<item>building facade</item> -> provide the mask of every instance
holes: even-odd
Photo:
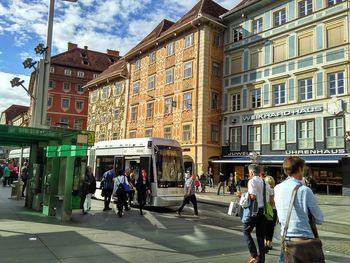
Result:
[[[211,0],[200,0],[192,9],[176,22],[164,20],[147,36],[136,46],[125,55],[130,76],[130,80],[128,100],[127,127],[126,138],[145,137],[160,137],[176,139],[182,145],[185,163],[185,167],[195,173],[207,172],[212,159],[220,157],[220,125],[222,89],[223,43],[224,26],[218,16],[228,11]]]
[[[222,149],[223,157],[219,160],[228,172],[238,171],[243,176],[246,172],[246,164],[255,161],[264,165],[264,169],[278,181],[281,177],[281,165],[285,157],[291,155],[298,155],[304,158],[311,169],[310,173],[318,181],[318,191],[340,192],[350,196],[350,164],[348,156],[350,135],[349,56],[349,1],[333,0],[290,0],[286,1],[254,0],[245,0],[222,17],[226,25],[224,52],[224,80],[223,85],[224,99]]]
[[[80,48],[74,43],[68,43],[68,50],[52,57],[51,62],[48,91],[47,122],[48,126],[58,126],[81,130],[87,129],[88,99],[89,94],[87,89],[82,88],[88,82],[98,77],[98,75],[119,59],[119,51],[109,50],[105,53],[88,50],[88,47]]]
[[[95,141],[124,139],[126,135],[126,118],[128,86],[128,77],[125,59],[121,59],[104,71],[96,78],[88,82],[84,87],[89,90],[88,121],[88,130],[95,131]]]

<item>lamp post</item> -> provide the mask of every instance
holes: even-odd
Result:
[[[36,98],[38,98],[34,105],[33,114],[31,122],[32,127],[46,127],[47,111],[48,89],[50,70],[51,55],[52,41],[53,25],[54,13],[54,8],[55,0],[50,0],[49,4],[48,19],[47,35],[46,48],[42,48],[45,46],[43,44],[39,45],[34,50],[42,54],[45,52],[44,59],[40,59],[38,69],[37,79],[36,84]],[[77,0],[62,0],[69,2],[77,2]]]
[[[27,88],[23,85],[24,81],[25,80],[20,80],[20,78],[16,77],[14,78],[10,81],[11,85],[11,87],[14,87],[21,86],[33,100],[37,99],[31,95]]]

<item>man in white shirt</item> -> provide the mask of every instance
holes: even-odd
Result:
[[[248,193],[251,200],[257,200],[259,210],[257,215],[250,217],[249,221],[244,224],[243,228],[243,232],[244,238],[248,246],[249,251],[252,257],[245,262],[247,263],[254,263],[258,262],[265,263],[265,251],[264,240],[265,232],[264,234],[265,224],[265,218],[263,214],[264,202],[263,194],[264,190],[264,184],[263,179],[259,177],[260,167],[256,164],[250,164],[248,167],[249,176],[248,187]],[[259,250],[259,254],[251,234],[254,228],[256,228],[256,236]]]

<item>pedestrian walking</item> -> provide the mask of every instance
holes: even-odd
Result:
[[[200,176],[201,192],[203,192],[204,194],[205,190],[207,181],[207,177],[205,173],[203,171]]]
[[[182,205],[179,208],[177,212],[180,217],[181,215],[181,213],[185,205],[190,203],[191,202],[193,206],[195,216],[199,215],[198,214],[197,202],[195,194],[195,185],[194,183],[196,179],[196,175],[192,174],[192,176],[186,180],[185,185],[185,193]]]
[[[241,192],[241,180],[240,176],[236,171],[234,174],[234,181],[236,189],[237,192]]]
[[[200,176],[196,175],[195,184],[196,192],[199,192],[200,182],[199,177]]]
[[[227,179],[225,175],[221,172],[220,171],[219,177],[219,181],[217,194],[218,196],[220,194],[220,190],[223,186],[223,196],[225,193],[226,183]]]
[[[305,161],[297,156],[290,156],[285,159],[283,163],[283,169],[285,174],[290,177],[275,187],[275,199],[274,197],[278,217],[281,224],[281,236],[286,239],[284,241],[294,243],[294,247],[300,247],[301,249],[297,251],[297,254],[288,253],[286,254],[282,248],[280,258],[281,262],[324,262],[324,257],[321,244],[316,231],[316,226],[309,222],[313,222],[316,224],[322,224],[324,218],[315,196],[310,188],[304,185],[302,181],[304,173]],[[314,247],[308,249],[307,244],[313,244],[317,244],[317,249]],[[295,200],[292,200],[293,192],[295,193]],[[291,214],[289,220],[287,218],[287,213]],[[285,227],[287,232],[284,234]],[[289,212],[289,207],[292,209]],[[308,242],[304,243],[306,239]]]
[[[101,182],[102,190],[102,196],[104,196],[104,207],[103,211],[107,211],[112,209],[109,207],[114,187],[114,180],[116,176],[115,173],[113,166],[111,169],[107,171],[103,174],[103,177]]]
[[[7,163],[5,163],[4,166],[3,184],[4,188],[7,185],[11,186],[10,185],[10,170]]]
[[[138,201],[139,205],[140,215],[143,215],[143,209],[147,201],[147,197],[151,195],[151,188],[150,183],[148,178],[147,173],[145,169],[142,169],[141,172],[141,176],[138,178],[136,186],[137,192]]]
[[[213,187],[214,189],[214,182],[213,178],[214,180],[214,178],[211,166],[208,170],[208,183],[210,188],[211,188]]]
[[[231,195],[234,194],[235,189],[234,178],[232,173],[231,172],[228,180],[228,189]]]
[[[273,210],[273,219],[271,220],[266,220],[265,240],[265,253],[268,253],[273,248],[272,243],[274,233],[274,229],[276,224],[277,218],[277,213],[273,199],[271,203]],[[266,184],[267,184],[271,187],[270,188],[266,188],[266,200],[270,200],[268,198],[274,197],[274,193],[275,181],[273,177],[271,176],[265,176],[264,180]]]
[[[264,244],[265,230],[265,218],[263,213],[264,207],[264,199],[263,195],[264,189],[264,184],[263,179],[259,177],[260,167],[256,164],[250,164],[248,167],[249,176],[248,187],[248,195],[251,200],[257,200],[258,208],[258,212],[256,216],[250,217],[248,221],[243,225],[243,234],[249,250],[251,258],[246,261],[246,263],[254,263],[258,262],[265,263],[265,248]],[[258,252],[256,246],[251,234],[254,228],[255,228],[258,247]]]
[[[94,193],[95,193],[96,189],[96,181],[94,176],[92,167],[88,166],[87,166],[86,170],[86,174],[84,179],[83,188],[83,197],[81,201],[82,201],[82,210],[83,214],[87,214],[88,211],[91,210],[91,198]]]
[[[22,197],[26,196],[25,195],[25,190],[26,188],[29,175],[28,164],[29,163],[25,162],[24,161],[23,166],[21,169],[21,179],[23,182],[22,193]]]
[[[118,216],[121,217],[123,216],[123,207],[125,207],[125,210],[129,210],[128,206],[127,193],[129,189],[128,181],[126,176],[123,170],[119,170],[121,171],[118,171],[118,175],[115,179],[115,182],[114,191],[117,197],[117,204]]]

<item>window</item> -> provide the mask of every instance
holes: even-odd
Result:
[[[231,104],[232,104],[231,106],[232,112],[239,111],[241,108],[241,94],[239,93],[235,94],[232,94],[231,99]]]
[[[146,129],[145,132],[145,137],[152,137],[153,130],[151,129]]]
[[[219,130],[218,125],[212,124],[211,127],[211,142],[217,143],[218,142],[219,134]]]
[[[241,151],[241,128],[239,127],[235,128],[231,128],[230,133],[230,151]]]
[[[154,107],[154,103],[152,102],[148,103],[147,104],[146,118],[149,119],[153,118]]]
[[[63,85],[63,91],[65,92],[69,92],[70,90],[70,83],[66,82],[64,82]]]
[[[115,83],[115,87],[114,91],[115,91],[114,95],[117,96],[121,94],[123,89],[123,85],[122,82],[117,82]]]
[[[107,123],[107,113],[103,113],[100,117],[100,123],[103,124]]]
[[[193,33],[190,34],[185,37],[185,48],[187,48],[193,45]]]
[[[129,134],[129,138],[136,138],[136,131],[130,131]]]
[[[65,110],[68,110],[70,106],[70,99],[68,98],[62,98],[61,101],[61,108]]]
[[[286,95],[285,84],[276,84],[278,85],[273,85],[273,93],[274,105],[284,104],[286,99]]]
[[[55,88],[56,84],[55,81],[51,80],[49,80],[49,84],[48,88],[51,89]]]
[[[149,54],[149,64],[152,64],[156,62],[156,53],[157,52],[153,51]]]
[[[91,102],[96,102],[98,99],[98,90],[95,90],[90,93],[91,95],[90,94],[91,98]]]
[[[304,79],[299,81],[299,93],[300,101],[310,100],[313,98],[313,94],[312,79]]]
[[[185,93],[183,96],[183,110],[190,110],[192,105],[191,94],[192,96],[191,92],[187,92],[189,93]]]
[[[332,96],[343,95],[344,93],[344,72],[338,72],[336,73],[332,73],[328,75],[328,79],[329,95]]]
[[[261,147],[260,140],[261,142],[261,127],[259,126],[249,126],[248,129],[248,150],[251,151],[260,151]]]
[[[329,48],[344,44],[345,43],[344,32],[344,22],[342,21],[338,21],[338,22],[327,25],[326,26],[326,35],[327,47]]]
[[[106,135],[103,133],[98,136],[99,137],[99,141],[104,141],[106,139]]]
[[[76,107],[76,111],[81,112],[82,111],[84,106],[84,102],[81,100],[77,100],[76,102],[75,109]]]
[[[50,69],[50,73],[55,73],[55,68],[51,66]]]
[[[274,123],[276,124],[271,124],[271,150],[284,150],[285,148],[285,123]]]
[[[286,23],[286,9],[281,9],[281,10],[274,12],[273,16],[274,22],[274,27],[276,27],[282,25]]]
[[[273,62],[275,63],[286,60],[287,56],[286,55],[286,41],[282,41],[274,43],[273,48]]]
[[[219,108],[219,94],[216,92],[212,92],[211,95],[211,109],[214,110],[218,110]]]
[[[174,73],[174,69],[172,68],[167,70],[166,71],[166,81],[165,79],[166,84],[170,84],[174,82],[174,78],[173,77]]]
[[[99,75],[98,73],[93,73],[93,79],[97,78]]]
[[[167,54],[167,56],[170,56],[174,54],[174,42],[170,42],[172,43],[168,43],[166,46]]]
[[[153,76],[149,76],[148,79],[148,90],[151,90],[155,88],[155,75],[151,75]]]
[[[83,93],[84,92],[83,85],[81,84],[76,84],[76,89],[78,93]]]
[[[243,39],[243,31],[242,27],[237,27],[239,28],[234,28],[233,31],[233,42],[237,42]]]
[[[261,106],[261,89],[260,88],[252,90],[251,96],[252,94],[251,101],[251,106],[253,109],[256,108],[260,108]]]
[[[74,124],[73,128],[78,130],[82,130],[83,128],[83,120],[81,118],[77,118],[75,119],[74,120]]]
[[[253,28],[252,27],[253,34],[257,34],[263,31],[263,20],[261,17],[260,19],[254,20],[252,24],[252,26]]]
[[[221,33],[219,32],[214,32],[214,36],[213,43],[215,47],[221,47]]]
[[[137,81],[133,83],[133,95],[138,95],[139,93],[140,84],[139,81]]]
[[[299,121],[297,125],[297,126],[298,132],[297,130],[298,138],[298,149],[314,149],[314,121],[312,120],[306,120],[304,121]]]
[[[242,72],[242,53],[237,53],[232,55],[231,68],[231,74],[234,74]]]
[[[326,148],[343,148],[344,146],[344,122],[342,117],[335,117],[337,118],[332,118],[326,119]]]
[[[48,98],[47,106],[50,107],[52,106],[53,102],[53,98],[54,97],[50,96]]]
[[[257,68],[261,66],[263,66],[263,60],[262,51],[262,47],[254,47],[256,48],[252,48],[250,54],[250,68],[253,69]]]
[[[71,76],[72,72],[71,69],[64,69],[64,75]]]
[[[117,109],[115,110],[114,111],[114,120],[117,120],[115,121],[119,120],[120,115],[120,111],[121,110]]]
[[[141,67],[141,62],[139,59],[135,61],[135,71],[139,71]]]
[[[298,4],[299,17],[303,17],[312,13],[312,8],[313,10],[312,3],[313,0],[302,0],[304,1],[300,1]]]
[[[343,0],[328,0],[328,5],[329,7],[337,4],[343,2]]]
[[[212,73],[215,78],[220,78],[221,74],[221,67],[220,63],[214,62],[212,64]]]
[[[84,72],[82,71],[78,71],[77,74],[78,77],[83,78],[84,76]]]
[[[131,121],[133,121],[133,122],[137,121],[138,110],[138,106],[135,106],[131,107]]]
[[[184,78],[188,78],[192,77],[192,61],[188,62],[187,61],[184,65]]]
[[[312,32],[309,32],[302,34],[299,36],[298,37],[298,50],[299,56],[305,55],[313,52],[313,43],[314,41],[313,34]]]
[[[109,86],[104,86],[102,90],[102,99],[105,99],[109,97]]]
[[[67,127],[69,127],[69,119],[66,117],[60,117],[59,125]]]
[[[164,130],[164,138],[169,139],[173,138],[172,137],[172,134],[171,129],[172,131],[171,127],[165,127]]]
[[[166,98],[165,101],[164,114],[168,114],[172,112],[172,105],[173,101],[172,98]]]
[[[191,140],[191,125],[189,124],[185,125],[183,125],[183,141],[188,142]]]

